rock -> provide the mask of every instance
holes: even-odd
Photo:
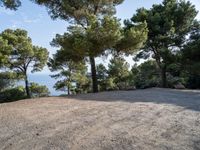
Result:
[[[173,86],[175,87],[173,88],[178,89],[185,89],[185,86],[183,84],[179,83]]]
[[[137,88],[134,86],[128,86],[128,88],[127,86],[125,90],[135,90]]]

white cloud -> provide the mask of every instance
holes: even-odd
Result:
[[[36,23],[40,21],[40,18],[31,19],[26,16],[22,16],[23,18],[23,22],[26,23]]]
[[[33,18],[33,19],[29,17],[24,13],[21,12],[20,15],[22,19],[18,20],[13,20],[9,21],[11,22],[11,24],[10,28],[17,29],[15,28],[20,28],[22,25],[26,23],[26,24],[37,23],[41,21],[44,16],[41,14],[39,14],[37,18]],[[5,14],[10,14],[11,16],[12,11],[6,11],[8,10],[4,11],[4,9],[1,10],[0,8],[0,13],[3,12],[7,13]],[[14,16],[14,13],[13,14]]]
[[[26,23],[36,23],[40,21],[40,19],[32,19],[24,18],[24,20],[22,20]]]
[[[42,13],[41,15],[40,13],[37,17],[33,18],[28,17],[25,13],[20,13],[20,14],[22,17],[23,22],[26,23],[38,23],[40,20],[41,22],[41,20],[43,17]]]

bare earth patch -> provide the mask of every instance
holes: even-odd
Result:
[[[167,89],[146,89],[148,90],[104,92],[95,94],[90,94],[75,96],[64,98],[53,97],[30,100],[24,100],[10,103],[0,104],[0,150],[51,150],[49,149],[59,150],[133,150],[200,150],[200,91],[190,91],[192,90],[183,91]]]

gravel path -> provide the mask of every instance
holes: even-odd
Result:
[[[95,94],[90,94],[75,96],[64,98],[53,97],[30,100],[24,100],[16,102],[0,104],[0,149],[3,150],[200,150],[200,91],[160,89],[155,88],[143,90],[128,91],[104,92]]]

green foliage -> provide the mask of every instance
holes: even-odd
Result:
[[[9,55],[12,49],[12,48],[9,44],[8,46],[8,41],[3,39],[0,35],[0,67],[1,67],[9,62],[6,61],[8,61]]]
[[[116,84],[115,82],[115,78],[109,77],[105,80],[106,90],[110,91],[113,90],[118,90],[119,89]]]
[[[183,58],[182,59],[182,60],[185,64],[185,68],[190,67],[190,71],[192,71],[192,73],[196,74],[200,74],[200,70],[198,69],[200,65],[200,58],[199,60],[200,56],[200,24],[196,27],[195,27],[190,35],[190,37],[189,41],[184,47],[181,52]]]
[[[81,68],[78,70],[77,71],[74,75],[73,82],[76,84],[75,89],[75,93],[87,93],[92,91],[91,88],[91,80],[89,78],[87,74],[87,67],[85,66],[81,66],[84,68]]]
[[[9,72],[8,71],[4,72],[0,72],[0,92],[5,90],[5,89],[9,88],[14,85],[15,81],[19,78],[18,77],[16,73]]]
[[[119,88],[117,89],[125,89],[128,85],[129,76],[130,74],[129,69],[129,65],[125,60],[124,58],[120,57],[115,57],[111,59],[109,64],[108,65],[108,73],[109,77],[113,78],[114,80],[115,85]]]
[[[164,0],[162,4],[157,4],[153,5],[151,9],[147,9],[143,8],[138,9],[136,14],[131,18],[131,21],[125,21],[127,27],[135,26],[133,25],[138,22],[142,22],[146,21],[148,29],[148,39],[145,45],[144,49],[138,56],[143,58],[147,58],[151,56],[155,59],[160,69],[162,77],[162,84],[164,88],[166,85],[166,73],[168,65],[172,64],[176,53],[182,46],[186,40],[186,36],[189,32],[192,25],[194,21],[195,16],[197,15],[197,11],[195,9],[194,5],[187,1]]]
[[[25,99],[26,97],[25,93],[25,89],[21,86],[20,86],[13,88],[9,88],[1,92],[0,93],[0,103],[9,102],[15,101],[18,100]]]
[[[123,29],[121,29],[121,38],[119,39],[114,47],[114,50],[116,50],[116,52],[124,54],[129,55],[133,54],[142,48],[147,39],[148,30],[146,22],[145,21],[142,23],[135,24],[131,26],[128,26],[128,25]],[[126,25],[126,20],[125,23]]]
[[[97,68],[97,77],[100,91],[106,91],[109,87],[108,83],[106,82],[108,82],[107,79],[108,77],[107,70],[103,64],[98,64],[96,68]]]
[[[137,87],[135,88],[146,88],[159,86],[159,82],[160,78],[159,79],[158,69],[155,61],[150,60],[148,61],[147,61],[139,65],[138,67],[134,66],[133,67],[131,70],[135,86]]]
[[[89,51],[89,56],[98,56],[102,54],[108,49],[112,49],[116,44],[122,37],[120,30],[121,30],[119,20],[118,21],[115,17],[109,16],[104,16],[104,18],[102,19],[94,18],[91,23],[91,26],[88,26],[86,33],[88,35],[87,37],[89,44],[90,42],[91,47],[89,48],[90,52]]]
[[[66,59],[71,59],[75,61],[83,60],[85,58],[90,56],[95,57],[102,55],[102,54],[105,50],[113,48],[113,47],[118,41],[121,37],[120,26],[119,21],[115,18],[110,16],[106,16],[102,19],[95,18],[93,15],[90,20],[89,19],[90,25],[86,28],[84,28],[80,26],[72,26],[68,28],[68,32],[63,35],[56,35],[56,38],[52,41],[52,45],[55,46],[61,46],[61,50],[64,51]]]
[[[67,28],[67,32],[61,35],[57,34],[51,43],[51,45],[59,48],[55,55],[49,60],[48,65],[51,71],[58,73],[51,76],[56,79],[60,79],[55,85],[56,90],[68,90],[68,94],[73,93],[86,93],[91,91],[91,85],[93,85],[93,91],[97,92],[99,87],[100,91],[119,89],[126,89],[126,87],[135,85],[138,88],[144,88],[158,86],[169,87],[174,87],[174,85],[180,83],[185,85],[189,88],[200,88],[200,28],[200,23],[194,19],[197,14],[194,6],[188,1],[165,0],[160,4],[154,4],[151,9],[140,8],[132,18],[124,21],[125,27],[120,24],[120,20],[113,15],[116,13],[115,7],[123,2],[124,0],[49,0],[32,0],[33,2],[46,7],[52,19],[60,19],[68,21],[72,25]],[[48,96],[49,93],[47,87],[39,85],[35,83],[31,83],[29,88],[27,70],[31,70],[31,72],[41,71],[47,62],[48,56],[48,51],[44,48],[33,45],[26,31],[21,29],[13,30],[9,29],[4,31],[0,34],[0,69],[5,69],[9,72],[0,72],[0,88],[1,96],[9,100],[20,99],[24,97],[24,90],[20,87],[10,89],[10,85],[12,85],[16,79],[25,79],[25,90],[28,97],[31,95],[38,97],[43,96]],[[132,55],[136,52],[138,52],[134,60],[152,58],[156,61],[151,60],[134,67],[129,72],[129,64],[120,56],[123,54],[128,55]],[[95,65],[95,58],[105,55],[113,53],[115,57],[111,60],[107,70],[103,64]],[[21,4],[20,0],[0,0],[0,6],[13,10],[16,10]],[[91,68],[91,74],[92,80],[89,79],[85,63],[90,60]],[[14,92],[18,93],[13,99],[12,95]]]
[[[6,41],[7,41],[8,45],[12,47],[12,49],[10,53],[9,52],[9,57],[7,61],[9,63],[5,64],[12,69],[17,72],[25,72],[29,66],[29,65],[32,66],[32,72],[39,71],[43,68],[46,63],[48,56],[48,51],[44,48],[33,46],[31,40],[28,36],[27,32],[24,30],[18,29],[14,30],[8,29],[4,31],[3,31],[0,36]]]
[[[50,15],[53,19],[59,18],[65,20],[71,21],[72,20],[78,23],[79,24],[86,24],[88,19],[88,17],[90,14],[94,14],[100,16],[107,14],[107,15],[111,15],[115,13],[115,6],[116,6],[122,3],[125,0],[72,0],[74,1],[68,0],[62,0],[58,1],[52,0],[32,0],[34,1],[38,4],[46,6]]]
[[[86,92],[89,80],[88,79],[86,75],[87,71],[87,67],[86,67],[84,62],[75,62],[71,60],[67,61],[64,58],[63,60],[63,56],[62,51],[57,51],[59,52],[55,54],[52,59],[49,59],[48,65],[51,71],[56,72],[60,72],[58,73],[50,76],[56,79],[61,78],[61,80],[57,81],[57,82],[54,86],[55,89],[57,90],[68,91],[68,95],[75,92],[77,93],[81,93]]]
[[[200,51],[200,24],[199,22],[195,22],[191,30],[190,35],[188,42],[183,48],[181,51],[181,62],[183,70],[184,70],[183,75],[187,80],[186,86],[189,88],[200,88]]]
[[[91,65],[91,69],[93,85],[93,91],[96,92],[98,91],[97,81],[96,74],[95,57],[99,56],[104,55],[107,50],[112,50],[128,54],[132,53],[142,47],[142,46],[146,39],[147,35],[147,29],[145,23],[140,23],[136,25],[126,29],[121,27],[120,22],[114,15],[116,11],[115,12],[115,7],[123,2],[123,0],[83,0],[77,0],[73,1],[69,0],[62,0],[58,1],[48,0],[33,0],[38,4],[46,6],[50,15],[54,19],[58,18],[69,21],[74,24],[68,28],[68,32],[61,35],[56,35],[56,38],[52,42],[52,46],[57,46],[61,48],[58,53],[66,54],[62,56],[64,60],[81,61],[89,58]]]
[[[64,35],[59,35],[57,34],[55,38],[52,42],[51,45],[54,46],[61,47],[61,49],[57,51],[57,54],[55,54],[64,60],[81,61],[83,60],[88,46],[87,46],[88,44],[85,38],[85,34],[83,29],[78,27],[74,27],[70,29],[68,33],[64,33]]]
[[[96,69],[97,67],[97,73],[99,81],[104,80],[105,80],[107,76],[108,76],[106,67],[101,63],[98,65],[97,65]]]
[[[16,10],[21,4],[21,1],[19,0],[0,0],[0,6],[4,6],[4,7],[12,10]]]
[[[196,75],[190,74],[192,75],[189,75],[186,86],[188,88],[196,89],[200,89],[200,75]]]
[[[10,70],[11,71],[16,73],[24,79],[26,84],[26,88],[27,96],[30,97],[30,95],[28,87],[28,79],[27,75],[28,69],[31,69],[31,72],[41,71],[45,65],[47,61],[48,57],[48,53],[47,49],[40,47],[32,45],[31,39],[28,36],[27,31],[19,29],[14,30],[8,29],[7,29],[0,34],[0,42],[2,38],[4,42],[4,46],[0,51],[0,57],[3,57],[3,67],[9,68]],[[4,55],[5,51],[8,53]]]
[[[34,97],[45,97],[49,96],[50,93],[48,89],[45,85],[40,85],[36,83],[30,83],[30,88],[31,96]]]
[[[127,54],[131,54],[135,51],[142,47],[142,46],[146,39],[147,31],[146,24],[140,24],[130,28],[131,29],[122,29],[120,26],[119,20],[118,20],[114,17],[109,16],[105,16],[103,19],[99,19],[94,17],[88,21],[90,21],[90,25],[86,28],[84,28],[80,26],[72,26],[68,28],[68,32],[63,35],[56,35],[56,38],[52,41],[52,45],[55,46],[61,46],[61,50],[65,55],[65,59],[71,59],[75,61],[82,60],[87,57],[91,56],[96,57],[102,55],[106,50],[110,49],[115,50],[118,52],[126,53]]]

